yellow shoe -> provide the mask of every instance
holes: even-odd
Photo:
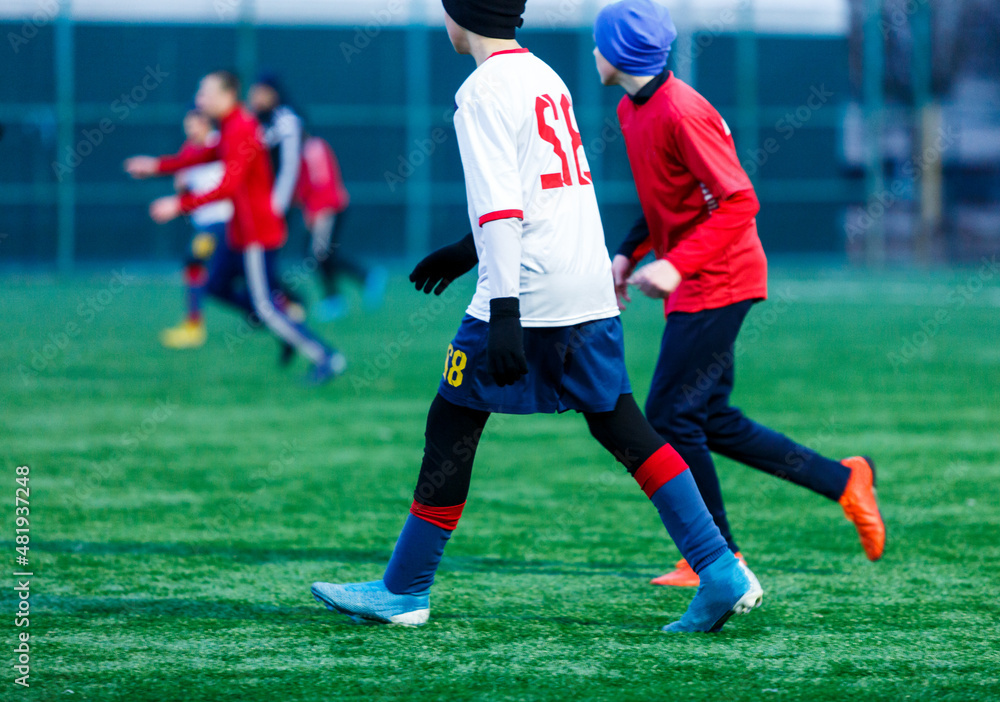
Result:
[[[204,323],[187,320],[177,326],[165,329],[160,334],[160,340],[163,347],[174,349],[186,349],[199,348],[205,344],[207,335]]]
[[[302,324],[306,318],[306,313],[304,308],[300,303],[288,301],[284,310],[289,319],[296,323]]]

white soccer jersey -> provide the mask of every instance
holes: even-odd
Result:
[[[224,165],[220,161],[217,161],[182,169],[178,174],[187,189],[194,194],[198,195],[215,190],[221,182],[225,171]],[[215,224],[229,222],[233,214],[233,206],[231,200],[219,200],[202,206],[190,213],[190,217],[196,228],[203,228]],[[214,132],[206,139],[209,145],[217,142],[219,138],[218,132]]]
[[[470,217],[480,262],[477,290],[467,312],[478,320],[489,321],[491,298],[517,295],[520,300],[521,324],[526,327],[564,326],[613,317],[619,313],[597,200],[567,86],[550,67],[525,49],[495,53],[473,72],[457,93],[455,123],[464,169]],[[490,264],[502,268],[505,256],[518,256],[517,243],[503,251],[484,252],[483,225],[511,218],[521,219],[519,280],[505,285],[501,279],[517,273],[490,270]]]

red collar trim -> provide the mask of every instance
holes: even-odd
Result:
[[[520,48],[518,49],[504,50],[496,52],[490,55],[487,59],[497,56],[505,54],[517,54],[530,53],[530,50],[526,48]]]

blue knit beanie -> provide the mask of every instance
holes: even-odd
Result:
[[[671,44],[677,38],[677,32],[667,8],[651,0],[622,0],[604,8],[599,14],[595,22],[594,33],[596,43],[601,53],[614,67],[627,74],[639,76],[659,75],[665,67]]]

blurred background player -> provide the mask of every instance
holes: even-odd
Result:
[[[302,161],[296,194],[296,198],[302,209],[304,219],[310,234],[311,254],[315,258],[324,296],[317,307],[317,318],[328,321],[343,317],[347,312],[347,304],[340,287],[343,278],[353,278],[362,288],[365,307],[370,310],[380,307],[383,299],[388,276],[384,267],[376,266],[369,269],[341,253],[339,235],[350,200],[335,153],[327,141],[315,136],[307,136],[302,149]]]
[[[301,165],[303,137],[303,121],[293,107],[284,101],[284,91],[276,75],[266,72],[252,85],[248,95],[248,103],[264,131],[264,140],[268,149],[274,174],[274,183],[271,202],[274,213],[282,218],[286,218],[293,199]]]
[[[249,92],[249,103],[262,125],[276,175],[272,203],[276,213],[287,220],[289,207],[296,202],[301,206],[309,237],[310,255],[315,258],[324,296],[316,308],[317,317],[325,322],[343,317],[347,312],[347,303],[339,291],[342,277],[351,277],[362,287],[365,306],[371,310],[381,304],[387,280],[386,270],[378,266],[370,270],[339,253],[339,234],[349,202],[349,195],[343,181],[339,164],[331,147],[324,139],[306,133],[302,116],[290,105],[280,79],[274,73],[262,73]],[[288,285],[285,294],[294,295],[297,285]]]
[[[187,293],[187,316],[180,325],[163,330],[160,337],[164,346],[177,349],[196,348],[205,344],[206,332],[202,311],[205,288],[208,281],[208,263],[219,242],[224,239],[226,226],[232,216],[232,203],[227,200],[220,200],[203,205],[189,214],[195,232],[190,248],[190,254],[184,270],[184,280]],[[199,195],[215,190],[221,182],[224,172],[223,163],[216,161],[181,169],[175,176],[175,186],[179,194],[189,193]],[[210,118],[193,107],[186,114],[183,122],[186,140],[181,153],[217,144],[219,137]]]
[[[738,160],[730,129],[718,112],[699,94],[664,68],[676,31],[667,9],[652,0],[626,0],[604,7],[595,23],[597,69],[604,85],[621,85],[627,92],[617,108],[643,213],[621,246],[613,262],[616,292],[628,303],[628,285],[635,285],[649,297],[665,300],[667,323],[645,413],[654,428],[677,449],[690,467],[706,503],[732,551],[740,553],[727,520],[712,451],[777,477],[782,477],[840,503],[847,518],[855,524],[868,559],[876,560],[882,556],[886,531],[875,499],[873,462],[861,457],[833,461],[744,416],[730,401],[734,380],[735,340],[751,306],[767,297],[767,263],[755,223],[759,205],[753,186]],[[672,572],[652,581],[662,585],[697,586],[700,578],[683,558]],[[658,259],[634,272],[635,265],[652,249]]]
[[[209,193],[162,197],[150,205],[150,215],[157,223],[164,223],[208,203],[226,199],[232,200],[234,211],[226,236],[212,260],[207,287],[209,294],[259,319],[281,340],[306,357],[313,365],[308,379],[319,384],[343,373],[347,365],[343,355],[329,346],[303,324],[291,318],[287,312],[288,302],[278,287],[277,255],[286,238],[286,224],[272,206],[273,178],[266,148],[260,138],[260,125],[239,101],[240,84],[235,75],[227,71],[209,73],[201,81],[196,99],[198,109],[220,123],[219,143],[175,155],[162,157],[140,156],[130,158],[125,163],[126,172],[137,178],[173,173],[186,167],[221,160],[224,165],[224,174],[219,186]]]
[[[271,199],[271,205],[275,214],[282,219],[287,229],[289,211],[299,174],[303,136],[303,124],[301,118],[291,105],[284,103],[284,90],[275,74],[263,73],[251,87],[248,94],[248,104],[263,129],[264,141],[269,153],[274,181]],[[292,318],[300,322],[305,319],[304,302],[293,286],[281,285],[281,292],[288,301],[287,309]],[[294,345],[284,342],[280,359],[281,365],[288,365],[294,354]]]
[[[633,398],[624,360],[623,334],[597,200],[568,88],[554,70],[515,41],[525,0],[444,0],[448,33],[456,52],[474,56],[477,67],[456,94],[455,126],[463,165],[473,234],[425,258],[410,275],[419,290],[441,292],[453,278],[479,263],[478,287],[446,357],[446,370],[428,414],[425,451],[410,512],[381,581],[348,584],[314,583],[313,596],[332,611],[377,622],[421,625],[429,619],[429,592],[444,549],[464,510],[478,441],[491,413],[527,414],[575,411],[583,413],[593,437],[625,466],[655,506],[668,533],[704,580],[682,619],[663,628],[668,631],[719,631],[731,615],[759,606],[763,593],[752,572],[731,553],[708,513],[685,463],[645,421]]]

